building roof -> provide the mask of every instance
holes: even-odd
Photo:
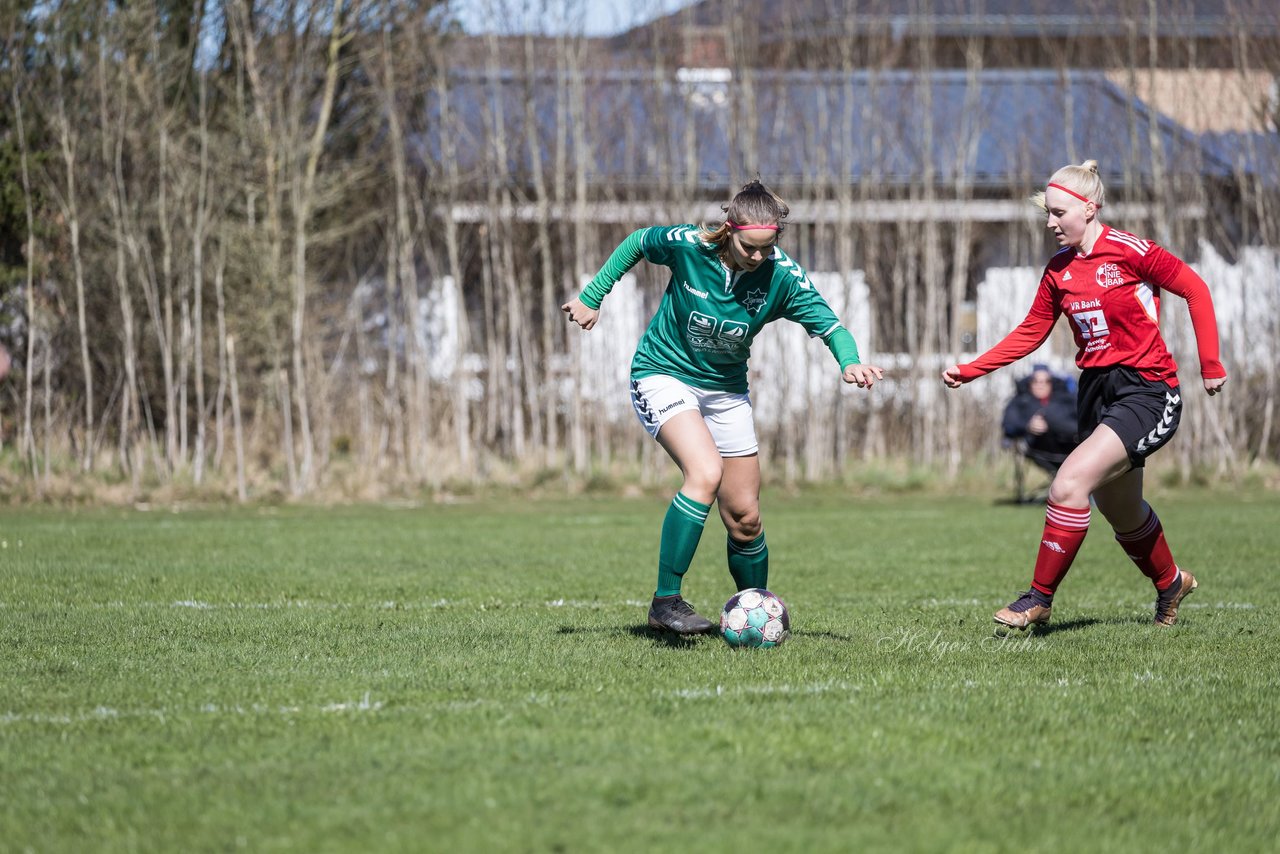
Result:
[[[1098,159],[1104,179],[1134,188],[1176,176],[1230,178],[1232,165],[1223,145],[1205,146],[1201,139],[1127,95],[1101,73],[1011,70],[967,74],[963,71],[826,73],[761,71],[740,82],[728,80],[728,71],[702,69],[672,80],[651,73],[595,72],[582,77],[583,143],[568,119],[574,80],[552,73],[486,75],[469,71],[452,76],[450,103],[458,136],[455,145],[460,171],[478,181],[492,179],[495,152],[502,147],[509,176],[518,182],[532,174],[525,115],[533,116],[545,174],[553,172],[558,146],[570,170],[581,160],[590,185],[622,190],[690,185],[717,193],[757,172],[777,188],[869,183],[886,187],[918,185],[929,175],[934,184],[1003,190],[1035,187],[1062,164]],[[422,141],[424,160],[442,156],[439,132]],[[433,93],[428,98],[428,127],[440,128],[439,103]],[[747,115],[740,105],[755,106]]]
[[[1245,61],[1252,67],[1266,67],[1266,58],[1280,54],[1280,3],[1270,0],[1104,0],[790,0],[707,0],[633,29],[610,40],[616,57],[634,55],[641,61],[686,65],[751,65],[756,67],[825,69],[835,67],[898,68],[966,68],[976,59],[982,67],[1167,68],[1237,68]]]
[[[744,21],[766,41],[828,35],[834,33],[886,30],[896,37],[925,34],[933,36],[1058,37],[1115,36],[1135,25],[1143,35],[1206,38],[1240,35],[1263,37],[1280,35],[1280,6],[1270,0],[1162,0],[1154,17],[1148,0],[933,0],[927,4],[916,0],[790,0],[786,4],[770,0],[705,0],[641,27],[721,26],[732,16]]]
[[[1273,131],[1248,133],[1236,132],[1204,133],[1200,136],[1205,147],[1219,158],[1229,163],[1242,175],[1252,179],[1265,188],[1271,190],[1280,189],[1280,133]]]

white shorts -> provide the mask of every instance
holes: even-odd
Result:
[[[742,457],[757,454],[758,446],[750,400],[748,394],[696,389],[675,378],[665,375],[655,375],[631,380],[631,397],[635,412],[648,433],[656,439],[663,424],[678,413],[691,410],[700,412],[722,457]]]

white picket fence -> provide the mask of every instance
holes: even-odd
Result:
[[[1223,360],[1234,375],[1275,365],[1280,357],[1280,252],[1263,248],[1246,248],[1233,263],[1205,244],[1193,266],[1210,285],[1217,314]],[[641,294],[635,275],[626,275],[613,289],[604,304],[598,325],[590,332],[573,332],[570,351],[555,359],[562,401],[579,395],[612,424],[633,419],[629,395],[629,367],[636,344],[647,325],[658,294]],[[867,399],[839,381],[836,364],[823,342],[810,338],[799,325],[783,321],[767,326],[754,341],[750,365],[751,393],[758,423],[766,428],[830,405],[838,394],[847,394],[846,405],[865,406]],[[903,354],[876,351],[867,280],[862,270],[847,273],[810,273],[811,280],[856,339],[864,360],[886,367],[890,377],[876,392],[882,402],[906,394],[917,405],[928,405],[944,392],[936,374],[955,360],[954,354],[935,354],[925,366]],[[483,360],[477,353],[462,355],[458,330],[461,302],[458,286],[450,277],[437,281],[421,304],[431,377],[438,382],[468,382],[473,399],[483,395]],[[1025,317],[1038,285],[1041,269],[1034,267],[989,268],[977,288],[975,352],[961,355],[968,359],[999,341]],[[1066,325],[1061,322],[1041,348],[982,383],[965,387],[960,394],[1002,398],[1012,393],[1014,382],[1040,362],[1065,375],[1074,374],[1074,345]],[[1199,364],[1189,315],[1181,298],[1165,293],[1162,300],[1162,326],[1184,381],[1197,376]]]

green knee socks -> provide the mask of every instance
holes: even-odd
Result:
[[[680,594],[682,579],[692,560],[704,528],[710,505],[695,501],[678,492],[671,503],[663,523],[660,547],[657,590],[655,596],[667,596]]]

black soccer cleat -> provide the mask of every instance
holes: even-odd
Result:
[[[654,597],[648,616],[648,623],[650,627],[683,635],[688,635],[708,633],[716,628],[715,624],[701,616],[678,594],[673,596]]]

